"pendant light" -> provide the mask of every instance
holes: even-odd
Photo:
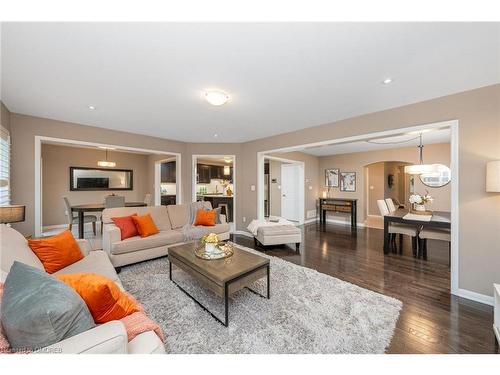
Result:
[[[404,168],[406,174],[415,175],[423,175],[421,174],[430,175],[436,173],[436,168],[434,165],[430,164],[424,164],[423,161],[423,149],[422,134],[421,132],[419,136],[420,138],[420,142],[419,146],[417,146],[419,149],[419,164],[409,165],[410,166],[405,166],[405,170]]]
[[[114,167],[116,166],[116,162],[110,161],[108,161],[108,150],[106,147],[105,154],[105,160],[98,161],[97,164],[98,166],[103,167]]]

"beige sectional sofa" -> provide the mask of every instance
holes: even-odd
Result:
[[[102,214],[103,226],[103,249],[109,256],[112,263],[116,268],[126,265],[167,255],[169,247],[189,241],[199,239],[204,235],[211,233],[217,233],[222,241],[230,238],[230,226],[226,222],[225,215],[220,215],[221,223],[210,227],[193,227],[189,221],[196,209],[201,206],[207,209],[211,209],[211,202],[196,202],[196,203],[162,206],[132,207],[109,208],[104,210]],[[122,241],[120,229],[114,225],[112,218],[130,215],[135,213],[142,215],[149,213],[159,230],[158,234],[143,238],[137,236],[126,239]]]
[[[142,333],[129,342],[124,325],[119,321],[111,321],[42,349],[41,352],[46,353],[128,353],[132,354],[161,353],[165,352],[163,344],[158,336],[152,330]],[[0,281],[4,282],[14,261],[18,261],[44,271],[42,263],[29,247],[27,241],[23,235],[8,226],[0,224]],[[113,280],[123,291],[123,287],[106,253],[100,250],[90,252],[90,246],[87,240],[77,240],[84,258],[53,274],[95,273]]]

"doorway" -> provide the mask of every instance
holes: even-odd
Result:
[[[296,164],[283,164],[281,170],[281,216],[286,219],[292,221],[300,222],[299,210],[300,212],[299,204],[300,166]]]

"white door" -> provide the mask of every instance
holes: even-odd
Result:
[[[282,164],[281,169],[281,216],[286,219],[294,221],[299,221],[299,188],[300,166],[293,164]]]

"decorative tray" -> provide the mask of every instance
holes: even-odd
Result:
[[[233,250],[233,244],[229,242],[219,242],[215,247],[215,251],[207,252],[204,244],[200,243],[195,250],[195,255],[201,259],[210,260],[214,260],[227,258],[233,255],[234,251]]]

